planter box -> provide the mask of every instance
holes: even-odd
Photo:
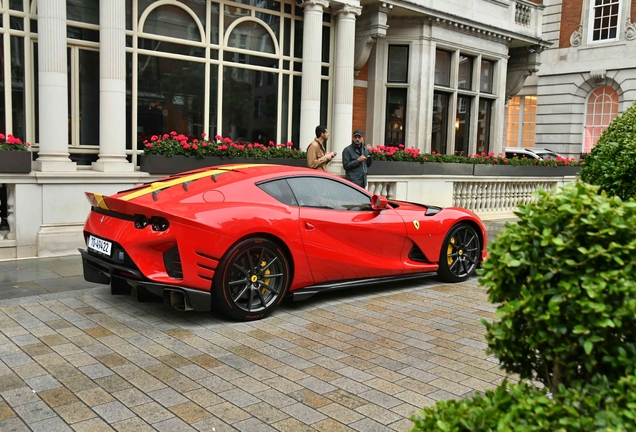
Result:
[[[579,167],[575,167],[561,166],[557,167],[547,166],[516,166],[494,165],[476,164],[474,167],[474,176],[502,176],[525,177],[542,177],[565,176],[575,176],[581,168]]]
[[[29,173],[31,170],[31,165],[32,155],[31,151],[0,151],[0,173]]]
[[[374,161],[368,171],[368,175],[452,175],[457,176],[473,174],[473,164],[449,163],[439,163],[435,162],[425,163],[412,162],[392,161]]]
[[[175,174],[181,172],[212,166],[228,164],[260,163],[265,164],[273,164],[306,167],[307,163],[306,159],[275,158],[269,159],[260,159],[236,157],[231,158],[211,157],[206,157],[199,159],[192,157],[179,155],[170,157],[159,155],[140,155],[140,169],[151,174]]]

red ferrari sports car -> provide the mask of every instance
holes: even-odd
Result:
[[[109,196],[86,193],[92,206],[84,231],[87,249],[81,250],[85,280],[110,285],[111,294],[136,294],[140,302],[163,298],[167,305],[183,310],[207,311],[213,308],[237,320],[253,320],[263,318],[274,310],[285,297],[305,298],[324,290],[375,283],[438,275],[445,281],[460,282],[471,276],[485,255],[486,229],[478,217],[470,211],[459,208],[442,208],[387,199],[369,192],[337,176],[305,168],[258,164],[235,164],[218,166],[182,173]]]

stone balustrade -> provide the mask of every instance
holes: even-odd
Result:
[[[530,203],[535,199],[531,195],[540,188],[547,190],[560,186],[575,180],[575,177],[562,176],[558,177],[493,177],[465,176],[461,177],[441,176],[400,176],[400,178],[381,176],[370,176],[368,187],[369,192],[383,195],[390,199],[395,199],[444,207],[455,206],[469,209],[485,219],[505,218],[511,216],[519,205]]]

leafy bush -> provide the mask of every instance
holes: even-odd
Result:
[[[613,383],[603,376],[597,376],[589,386],[578,385],[568,390],[563,386],[550,398],[546,393],[527,384],[511,385],[506,382],[493,391],[460,401],[439,401],[436,405],[424,409],[410,419],[415,423],[412,432],[484,432],[488,431],[509,432],[558,432],[631,431],[636,430],[636,378],[632,376],[624,377]]]
[[[617,195],[623,199],[636,198],[636,104],[633,105],[614,120],[603,133],[589,155],[585,157],[585,162],[579,174],[583,181],[599,186],[610,195]]]
[[[489,247],[489,256],[483,265],[481,283],[488,288],[490,302],[500,304],[496,314],[498,320],[490,324],[486,323],[489,351],[497,357],[506,371],[519,374],[522,379],[537,379],[555,392],[561,383],[569,386],[579,381],[589,381],[591,376],[601,373],[614,381],[634,369],[636,353],[636,220],[636,201],[623,202],[620,198],[599,194],[598,187],[577,181],[557,193],[538,191],[538,202],[520,207],[516,214],[520,219],[517,224],[508,226]]]
[[[271,141],[268,145],[257,143],[235,143],[230,139],[217,136],[212,140],[206,139],[204,133],[199,140],[173,131],[168,134],[156,135],[144,141],[144,154],[170,156],[181,155],[202,158],[206,156],[214,156],[227,158],[238,157],[248,157],[258,159],[283,158],[301,159],[306,157],[306,152],[294,149],[291,142],[284,144],[275,144]]]

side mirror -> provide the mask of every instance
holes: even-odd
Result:
[[[374,194],[371,199],[371,203],[373,211],[374,210],[382,210],[386,208],[387,208],[388,202],[387,198],[377,194]]]

